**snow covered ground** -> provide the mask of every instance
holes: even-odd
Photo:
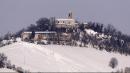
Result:
[[[9,73],[17,73],[17,72],[10,69],[4,68],[0,68],[0,73],[4,73],[2,72]]]
[[[7,55],[8,59],[11,60],[11,63],[21,67],[32,72],[110,72],[119,70],[125,67],[130,67],[130,56],[121,55],[117,53],[109,53],[105,51],[100,51],[93,48],[79,47],[68,46],[58,45],[38,45],[30,43],[24,42],[16,42],[16,43],[0,48],[0,52],[6,53],[4,54]],[[109,65],[110,59],[113,57],[117,58],[118,62],[118,66],[116,68],[112,69]]]

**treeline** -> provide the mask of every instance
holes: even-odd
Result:
[[[92,22],[88,22],[88,24],[86,25],[82,25],[84,24],[79,25],[81,30],[83,33],[83,38],[80,40],[85,44],[91,43],[93,46],[94,48],[94,46],[98,46],[99,49],[102,50],[104,49],[109,52],[118,52],[122,54],[130,54],[130,36],[129,36],[125,34],[124,34],[120,31],[115,28],[110,24],[109,23],[106,27],[104,24]],[[98,32],[98,35],[93,36],[86,34],[87,33],[83,31],[86,29],[91,29],[95,31],[96,32]],[[107,38],[104,37],[100,38],[96,38],[100,35],[103,34],[107,36]]]

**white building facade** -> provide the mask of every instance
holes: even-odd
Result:
[[[55,24],[57,25],[54,25],[58,28],[73,28],[77,25],[76,21],[73,17],[72,12],[71,11],[68,15],[68,18],[59,18],[55,19]]]

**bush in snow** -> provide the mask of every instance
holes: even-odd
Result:
[[[4,68],[7,60],[7,57],[2,53],[0,53],[0,68]]]
[[[2,39],[0,36],[0,41],[1,43]]]
[[[16,70],[16,66],[14,65],[15,64],[11,65],[11,68],[14,70]]]
[[[125,73],[130,73],[130,67],[125,67]]]
[[[9,59],[6,64],[6,67],[9,69],[13,69],[13,65],[12,67],[11,62]]]
[[[114,73],[124,73],[123,69],[120,69],[115,72],[111,72]]]
[[[23,69],[21,67],[17,67],[16,70],[18,73],[24,73]]]
[[[5,67],[9,69],[12,69],[18,72],[19,73],[29,73],[29,71],[27,71],[21,68],[22,67],[16,67],[13,63],[12,65],[10,60],[7,60],[7,57],[2,53],[0,53],[0,68],[5,68]]]
[[[125,67],[125,69],[120,69],[115,72],[111,72],[114,73],[130,73],[130,67]]]
[[[19,73],[31,73],[29,71],[22,69],[24,68],[18,67],[17,66],[16,71]]]
[[[118,64],[118,60],[117,59],[113,57],[113,59],[112,57],[109,63],[109,66],[113,68],[115,68]]]
[[[0,41],[0,47],[4,46],[3,45],[2,41],[1,43]]]

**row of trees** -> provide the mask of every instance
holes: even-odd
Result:
[[[36,24],[38,25],[32,24],[28,27],[27,26],[27,31],[42,31],[51,30],[51,27],[50,29],[51,25],[50,20],[47,18],[40,18],[37,22],[36,20]]]
[[[102,24],[100,23],[90,22],[86,25],[82,25],[84,24],[79,25],[80,27],[78,28],[82,31],[80,32],[83,32],[83,37],[81,41],[84,43],[82,44],[87,44],[89,43],[93,45],[93,47],[95,46],[99,46],[97,47],[101,50],[105,49],[106,51],[110,52],[114,51],[112,52],[118,52],[122,54],[126,53],[124,54],[127,54],[125,55],[130,54],[130,46],[129,48],[130,42],[130,36],[124,34],[120,31],[119,31],[113,26],[109,24],[106,26],[105,26]],[[96,32],[98,32],[98,34],[103,34],[111,37],[108,38],[97,38],[98,35],[93,36],[86,34],[87,33],[83,31],[86,29],[92,29]]]

